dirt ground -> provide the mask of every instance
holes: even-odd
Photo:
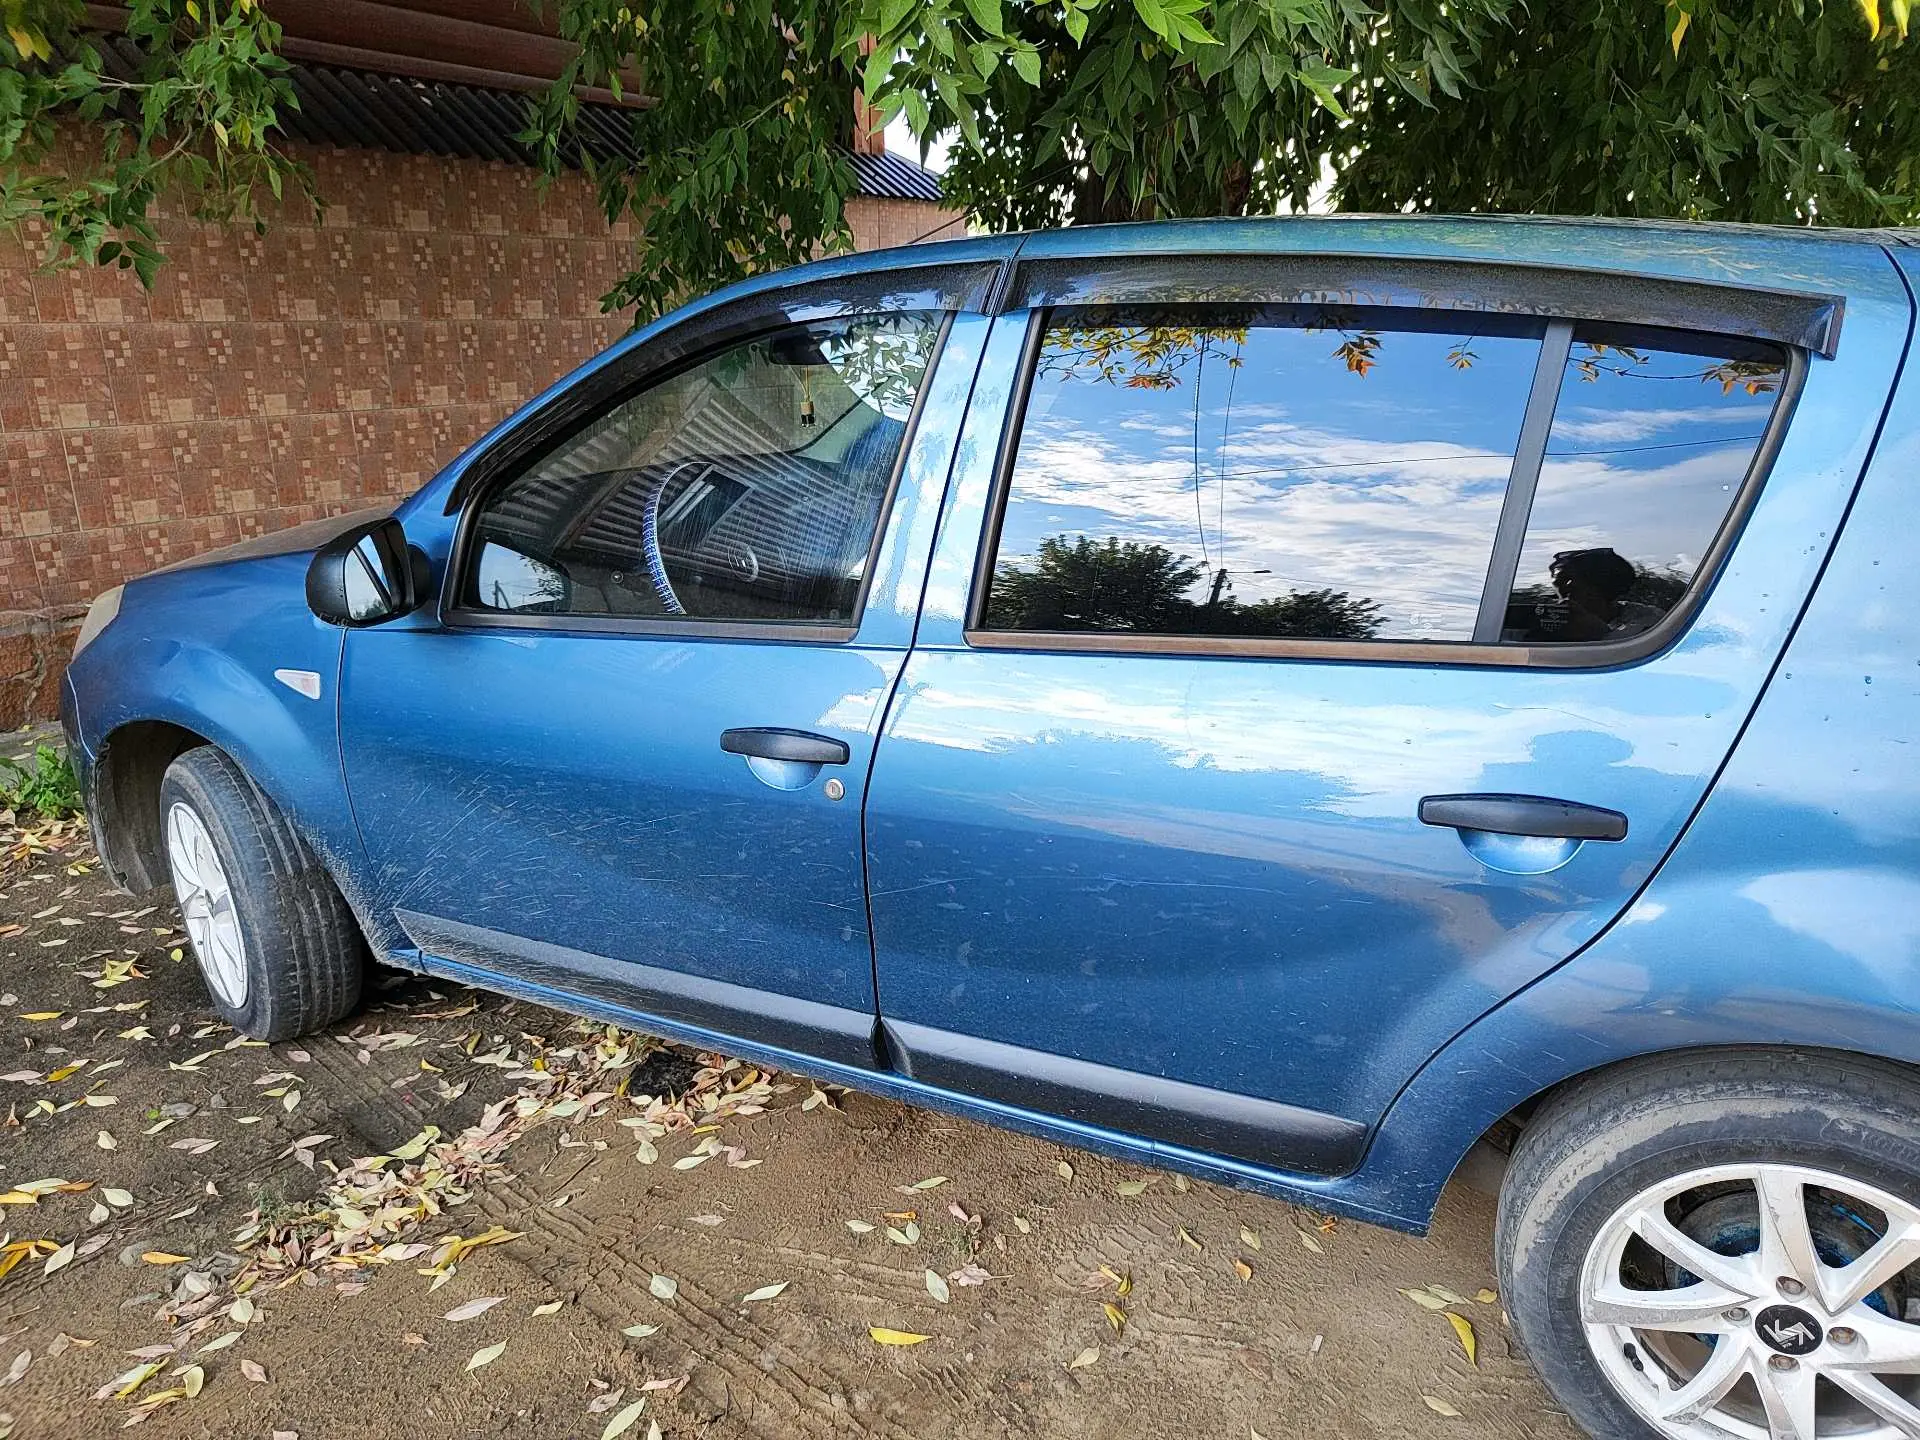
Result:
[[[267,1048],[243,1043],[214,1020],[166,895],[129,900],[104,882],[81,835],[39,829],[32,841],[0,828],[0,1227],[0,1440],[106,1436],[134,1423],[154,1437],[636,1437],[1267,1437],[1570,1437],[1575,1433],[1511,1349],[1490,1275],[1491,1200],[1456,1186],[1422,1241],[904,1107],[625,1038],[528,1005],[383,975],[362,1013],[329,1034]],[[1448,1311],[1466,1320],[1478,1356],[1471,1362]],[[929,1338],[886,1345],[873,1328]]]

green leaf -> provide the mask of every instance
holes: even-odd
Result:
[[[1156,34],[1167,39],[1171,38],[1168,20],[1160,0],[1133,0],[1135,10],[1141,20]]]
[[[863,65],[863,94],[866,101],[871,104],[885,85],[891,73],[892,59],[884,50],[877,49],[868,55]]]
[[[1001,0],[965,0],[968,11],[979,26],[990,35],[998,37],[1005,34]]]
[[[1010,63],[1019,76],[1031,86],[1038,87],[1041,79],[1041,63],[1038,51],[1030,46],[1013,51],[1010,57]]]
[[[1275,94],[1281,92],[1295,73],[1292,56],[1270,49],[1262,54],[1260,64],[1261,75],[1267,89]]]

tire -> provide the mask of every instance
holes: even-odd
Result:
[[[240,1034],[276,1042],[314,1031],[352,1013],[359,1001],[366,959],[365,941],[349,908],[313,852],[274,803],[231,758],[213,747],[200,747],[176,757],[163,776],[160,800],[162,842],[183,913],[187,912],[189,940],[215,1008]],[[227,886],[224,906],[206,900],[216,890],[193,871]],[[194,860],[183,865],[181,843]]]
[[[1575,1421],[1600,1440],[1640,1440],[1711,1433],[1715,1412],[1656,1423],[1648,1411],[1673,1402],[1667,1394],[1720,1357],[1749,1375],[1711,1405],[1786,1405],[1793,1385],[1805,1382],[1808,1407],[1855,1403],[1832,1374],[1863,1346],[1879,1359],[1884,1334],[1920,1348],[1920,1325],[1906,1324],[1908,1286],[1920,1295],[1915,1269],[1900,1270],[1862,1304],[1831,1310],[1840,1264],[1871,1247],[1876,1214],[1882,1230],[1920,1215],[1920,1079],[1900,1064],[1831,1052],[1747,1049],[1703,1051],[1631,1062],[1552,1096],[1520,1137],[1501,1194],[1494,1249],[1504,1300],[1517,1337],[1555,1398]],[[1694,1291],[1716,1314],[1661,1328],[1606,1325],[1616,1312],[1582,1311],[1598,1280],[1665,1259],[1617,1217],[1649,1211],[1688,1235],[1706,1241],[1717,1270],[1766,1291],[1726,1309],[1711,1293]],[[1799,1199],[1814,1264],[1786,1265],[1785,1225],[1769,1226],[1760,1196],[1767,1185]],[[1701,1278],[1683,1265],[1656,1284],[1680,1286]],[[1706,1357],[1675,1367],[1667,1357],[1691,1344]],[[1755,1213],[1753,1241],[1739,1239],[1747,1206]],[[1809,1274],[1810,1286],[1788,1277],[1764,1280],[1782,1268]],[[1797,1334],[1798,1305],[1818,1323]],[[1703,1170],[1720,1178],[1697,1186]]]

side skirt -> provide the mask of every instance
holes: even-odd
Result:
[[[837,1084],[882,1098],[930,1109],[1132,1163],[1149,1165],[1416,1234],[1425,1234],[1430,1216],[1401,1213],[1372,1204],[1362,1188],[1345,1177],[1296,1173],[1195,1148],[1210,1138],[1197,1123],[1178,1117],[1190,1144],[1127,1133],[1083,1114],[1063,1115],[949,1088],[913,1074],[882,1068],[867,1031],[865,1058],[849,1059],[823,1054],[819,1029],[807,1030],[792,1045],[740,1036],[666,1011],[642,1010],[612,991],[624,988],[627,997],[653,1003],[633,989],[633,982],[580,986],[583,976],[571,964],[550,965],[536,979],[520,950],[531,942],[515,940],[515,954],[500,957],[507,969],[468,953],[457,959],[424,946],[415,954],[394,954],[393,963],[419,972]],[[745,1027],[766,1036],[765,997],[756,991],[742,991],[758,1003],[749,1010],[733,1009]],[[406,929],[451,940],[447,920],[401,913]],[[1277,1106],[1343,1127],[1353,1123]],[[609,971],[646,970],[603,960]],[[1057,1109],[1073,1097],[1054,1093],[1048,1097]],[[545,946],[570,960],[576,952]]]
[[[704,977],[620,960],[398,908],[394,915],[424,957],[441,957],[477,972],[499,973],[503,979],[472,981],[484,988],[505,988],[505,976],[523,977],[544,991],[576,997],[565,1008],[582,1009],[589,1001],[719,1034],[743,1032],[782,1049],[815,1055],[838,1064],[872,1068],[877,1062],[874,1019],[870,1013],[762,991]]]
[[[1234,1156],[1284,1172],[1333,1177],[1353,1170],[1364,1156],[1369,1131],[1362,1124],[1313,1110],[900,1021],[881,1020],[894,1068],[910,1078],[1021,1108],[1061,1114],[1070,1120],[1201,1152]]]

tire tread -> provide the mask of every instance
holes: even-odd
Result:
[[[366,945],[352,912],[315,853],[275,803],[233,759],[213,746],[184,752],[168,767],[162,795],[178,790],[232,849],[229,878],[243,904],[249,896],[262,912],[253,919],[271,935],[248,937],[250,943],[267,943],[273,948],[264,986],[254,971],[243,1027],[254,1039],[281,1040],[320,1029],[352,1013],[360,1001]]]

